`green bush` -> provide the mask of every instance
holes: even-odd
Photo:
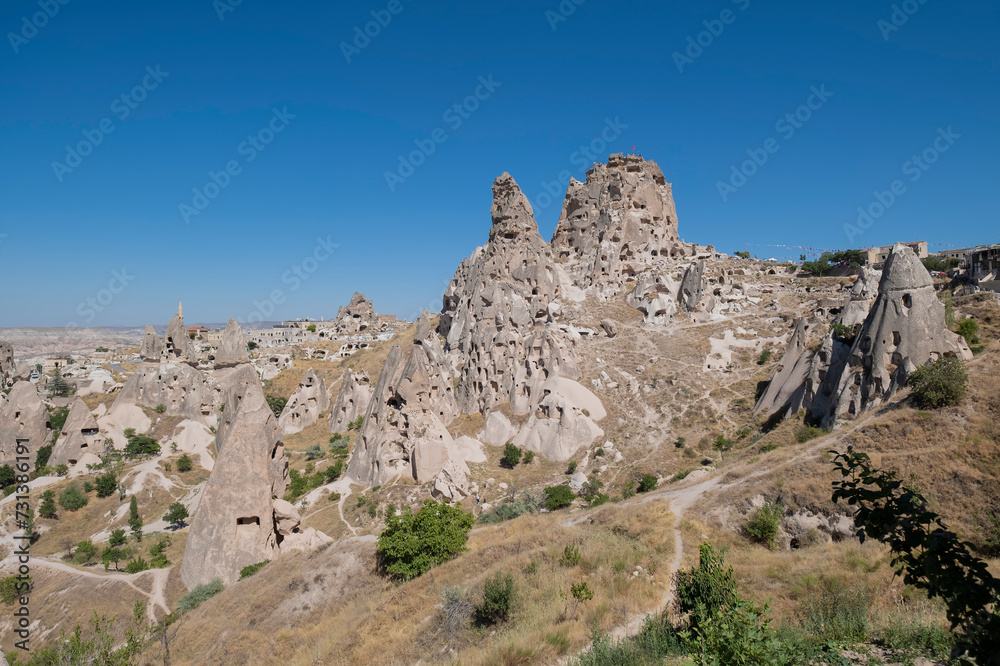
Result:
[[[926,409],[937,408],[957,404],[964,396],[967,390],[968,378],[962,361],[956,358],[941,358],[931,364],[920,367],[910,374],[907,381],[908,385],[912,387],[914,399],[921,408]]]
[[[544,489],[545,499],[545,507],[551,511],[570,506],[576,496],[570,488],[568,484],[563,484],[549,487]]]
[[[117,491],[118,481],[113,471],[110,471],[97,477],[95,481],[95,487],[98,498],[102,498],[109,497]]]
[[[577,462],[573,461],[568,464],[566,472],[567,475],[573,475],[576,471],[578,466]]]
[[[766,364],[773,354],[772,350],[766,349],[762,351],[757,360],[758,365],[762,366]]]
[[[535,456],[535,452],[526,449],[523,453],[522,463],[526,464],[530,464],[533,460]]]
[[[675,448],[679,449],[684,447],[686,443],[686,439],[683,437],[678,437],[675,442]]]
[[[150,568],[165,568],[171,565],[165,553],[166,548],[171,544],[171,538],[167,535],[163,535],[156,544],[150,547],[149,552],[151,557]]]
[[[207,584],[202,584],[197,586],[178,600],[177,605],[178,613],[183,614],[193,610],[212,597],[223,591],[224,586],[221,580],[217,578]]]
[[[53,444],[48,444],[39,448],[36,456],[35,469],[36,472],[40,472],[47,467],[47,463],[51,455],[53,448]]]
[[[658,481],[657,477],[651,474],[644,474],[642,477],[638,485],[637,491],[641,493],[647,492],[656,488]]]
[[[579,547],[574,545],[566,545],[562,556],[561,556],[559,561],[562,566],[566,567],[577,566],[580,562],[581,556]]]
[[[796,441],[800,443],[804,443],[824,435],[828,433],[828,431],[821,428],[811,426],[807,426],[799,429],[796,433]]]
[[[540,508],[537,499],[530,491],[523,491],[521,497],[511,502],[506,502],[497,506],[489,511],[482,513],[478,518],[478,522],[484,524],[494,524],[513,519],[526,514],[537,514]]]
[[[748,537],[757,542],[766,545],[772,550],[775,546],[775,539],[778,533],[784,509],[780,503],[767,503],[752,513],[745,527],[745,531]]]
[[[323,471],[323,476],[325,483],[331,483],[340,477],[342,473],[344,465],[344,461],[342,459],[338,459]]]
[[[501,466],[512,470],[522,459],[522,451],[511,442],[507,442],[504,448],[504,452],[501,461]]]
[[[57,517],[54,491],[50,490],[47,490],[42,493],[42,501],[39,506],[38,512],[40,517],[47,519],[54,519]]]
[[[508,621],[512,613],[517,594],[517,588],[513,576],[509,573],[497,572],[496,574],[487,578],[484,584],[483,600],[475,609],[476,623],[482,626],[489,626]]]
[[[181,473],[190,471],[193,467],[193,462],[191,457],[187,454],[183,454],[177,461],[177,471]]]
[[[303,474],[297,470],[289,470],[290,481],[284,499],[289,502],[294,502],[307,493],[323,485],[326,479],[324,472],[317,472],[313,474]],[[343,466],[341,461],[336,461],[339,463]],[[337,467],[335,463],[333,467]]]
[[[156,406],[154,410],[156,413],[161,414],[165,413],[166,409],[165,405],[161,403]]]
[[[435,500],[425,500],[418,513],[412,513],[408,507],[400,514],[390,513],[386,519],[386,527],[378,537],[377,546],[380,567],[389,575],[402,580],[410,580],[424,573],[434,566],[449,560],[465,550],[468,534],[475,520],[472,514]]]
[[[977,336],[979,329],[979,325],[973,318],[965,318],[958,322],[957,327],[957,333],[965,339],[969,345],[976,345],[980,342]]]
[[[287,403],[287,398],[270,395],[266,395],[266,400],[269,406],[276,417],[280,415]]]
[[[0,601],[6,604],[13,604],[15,600],[20,596],[26,595],[32,585],[30,577],[24,581],[19,580],[15,575],[0,579]]]
[[[139,573],[150,569],[150,565],[141,557],[128,561],[125,570],[129,574]]]
[[[323,453],[321,448],[318,444],[314,444],[307,449],[305,453],[306,460],[310,460],[310,461],[319,459],[323,457]]]
[[[846,340],[852,340],[856,335],[854,327],[845,325],[838,322],[835,322],[830,325],[830,329],[836,337]]]
[[[621,499],[626,500],[630,498],[635,496],[636,492],[635,488],[636,486],[634,481],[630,480],[623,485],[622,490],[622,494]]]
[[[127,457],[134,457],[144,455],[148,455],[152,456],[160,453],[160,447],[156,440],[150,437],[143,435],[136,435],[128,439],[124,452]]]
[[[359,430],[363,424],[364,420],[364,415],[360,415],[353,421],[349,422],[348,427],[349,430]]]
[[[8,464],[0,465],[0,487],[5,488],[14,485],[16,481],[16,473],[12,466]]]
[[[269,560],[265,560],[255,564],[245,566],[241,570],[239,580],[242,580],[255,574],[271,561]]]
[[[76,546],[74,554],[74,561],[79,564],[85,564],[96,558],[99,554],[99,548],[93,544],[92,540],[86,540],[78,543]]]

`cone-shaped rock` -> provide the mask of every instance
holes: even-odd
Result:
[[[278,424],[284,434],[288,435],[300,432],[306,427],[316,422],[320,417],[330,407],[330,396],[324,380],[316,375],[311,367],[304,376],[296,390],[289,399],[278,420]]]
[[[159,362],[163,351],[163,343],[156,333],[152,325],[147,325],[145,329],[140,352],[140,356],[143,361],[152,362]]]
[[[348,370],[344,374],[338,394],[329,416],[329,425],[331,434],[343,433],[347,432],[349,424],[366,413],[371,399],[373,389],[370,378],[365,373],[358,373]]]
[[[27,455],[33,468],[38,449],[50,443],[49,415],[44,403],[41,399],[34,384],[25,380],[15,383],[10,393],[0,403],[0,464],[14,464],[18,456]],[[27,447],[27,453],[18,453],[18,444]]]
[[[60,464],[75,465],[85,453],[100,455],[104,450],[98,422],[81,398],[76,398],[70,408],[67,418],[50,456],[49,464],[54,466]]]
[[[235,319],[230,318],[223,333],[222,338],[214,358],[215,368],[230,367],[249,362],[249,358],[247,350],[247,341],[245,333]]]

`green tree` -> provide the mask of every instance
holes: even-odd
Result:
[[[737,251],[734,253],[736,257],[746,259],[750,259],[751,254],[747,251]]]
[[[979,328],[978,322],[971,318],[967,317],[958,322],[956,330],[958,334],[962,336],[969,345],[977,345],[980,341],[977,335]]]
[[[967,389],[968,377],[962,361],[956,358],[942,357],[931,364],[920,367],[910,374],[907,380],[908,385],[913,388],[913,396],[919,406],[924,409],[937,408],[957,404],[965,395]]]
[[[16,480],[16,473],[12,466],[8,464],[0,465],[0,488],[5,488],[15,484]]]
[[[46,490],[41,494],[42,501],[39,507],[39,514],[42,518],[51,519],[55,519],[57,516],[56,510],[55,495],[54,491],[50,490]]]
[[[317,444],[309,446],[305,453],[306,460],[313,461],[322,458],[323,454],[321,447]]]
[[[121,546],[125,545],[127,540],[125,534],[125,529],[116,529],[111,532],[109,539],[109,545],[113,547]]]
[[[287,403],[287,398],[270,395],[266,395],[266,400],[274,415],[279,417]]]
[[[119,562],[128,559],[129,555],[128,549],[115,546],[110,546],[102,552],[102,563],[107,571],[110,567],[113,562],[116,572],[119,568]]]
[[[169,506],[167,513],[163,516],[163,520],[173,525],[175,529],[178,529],[184,525],[184,521],[190,516],[188,510],[181,502],[175,502]]]
[[[516,446],[511,442],[507,442],[504,447],[504,451],[500,465],[512,470],[521,461],[522,457],[522,450]]]
[[[89,499],[81,491],[79,487],[75,484],[71,484],[62,491],[59,496],[59,503],[62,508],[70,512],[74,512],[87,505]]]
[[[78,543],[75,549],[74,557],[74,561],[80,564],[86,564],[96,557],[100,552],[98,547],[90,540],[86,540]]]
[[[118,485],[118,481],[114,471],[109,471],[104,474],[97,477],[95,481],[95,486],[97,497],[102,498],[108,497],[116,492]]]
[[[641,493],[647,492],[656,488],[658,481],[657,477],[651,474],[644,474],[642,477],[638,485],[637,491]]]
[[[52,381],[48,385],[48,389],[51,396],[62,397],[66,397],[70,395],[74,392],[72,387],[70,385],[62,376],[60,370],[56,367]]]
[[[128,441],[124,451],[125,455],[129,457],[145,456],[146,455],[152,456],[160,453],[160,447],[156,440],[151,437],[143,435],[133,435]]]
[[[504,572],[498,572],[485,580],[483,592],[483,600],[475,609],[476,623],[482,626],[489,626],[508,621],[513,611],[517,595],[517,587],[512,574]]]
[[[185,453],[177,460],[177,471],[182,473],[190,471],[193,467],[193,463],[192,459],[189,455]]]
[[[758,508],[752,513],[745,527],[746,534],[753,540],[759,543],[767,545],[769,549],[774,549],[782,518],[785,508],[779,503],[773,503],[769,502]]]
[[[399,515],[391,511],[386,520],[386,527],[378,537],[377,546],[381,568],[389,575],[402,580],[409,580],[423,574],[431,568],[452,558],[466,549],[465,545],[474,520],[473,514],[434,500],[425,500],[419,511],[413,514],[408,507]]]
[[[568,506],[572,503],[576,496],[567,483],[554,486],[548,487],[544,489],[546,508],[550,510],[557,510]]]
[[[129,513],[129,521],[128,523],[132,533],[139,542],[142,538],[142,532],[143,522],[139,513],[137,499],[135,495],[133,495],[130,500]]]
[[[895,575],[901,575],[905,584],[925,590],[930,598],[939,598],[945,603],[947,616],[953,628],[957,628],[958,649],[966,649],[983,663],[994,663],[1000,652],[1000,581],[991,575],[986,563],[974,555],[972,544],[962,541],[943,522],[938,514],[929,510],[927,500],[918,489],[899,480],[894,472],[874,469],[867,455],[850,449],[845,454],[833,451],[835,468],[841,473],[842,479],[833,483],[833,502],[845,501],[854,508],[854,522],[860,542],[871,538],[890,546]]]
[[[310,324],[305,328],[311,333],[315,333],[317,330],[317,326],[314,324]]]

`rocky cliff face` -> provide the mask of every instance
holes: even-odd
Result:
[[[459,382],[456,395],[462,413],[487,412],[494,406],[509,402],[515,413],[524,414],[541,399],[539,388],[549,376],[561,375],[577,379],[579,372],[568,342],[558,329],[557,320],[562,309],[557,300],[561,291],[551,250],[539,234],[531,206],[511,176],[505,173],[493,184],[492,224],[487,245],[479,248],[461,264],[446,291],[439,329],[446,339],[446,347],[459,368]]]
[[[324,380],[316,375],[311,367],[305,375],[296,390],[289,399],[278,420],[279,427],[285,435],[301,432],[304,428],[316,422],[320,417],[330,407],[330,396]]]
[[[65,423],[50,456],[49,464],[53,466],[61,464],[74,465],[87,453],[99,455],[105,450],[97,421],[82,399],[76,398],[71,406]]]
[[[148,362],[159,362],[163,351],[163,343],[156,333],[153,325],[146,325],[144,333],[140,353],[141,360]]]
[[[114,412],[116,407],[129,404],[140,405],[153,409],[162,404],[165,408],[165,413],[203,421],[212,414],[215,405],[213,392],[206,376],[198,370],[185,363],[177,362],[168,362],[160,364],[143,363],[127,381],[110,410]]]
[[[32,468],[39,449],[51,442],[48,412],[36,389],[35,385],[26,381],[19,381],[13,387],[10,393],[0,403],[0,464],[13,464],[19,455],[28,455]],[[18,443],[27,446],[28,454],[17,453]]]
[[[224,331],[219,346],[214,355],[214,364],[216,368],[233,367],[250,361],[247,349],[247,341],[245,333],[235,319],[230,318]]]
[[[428,316],[425,312],[418,323],[414,341],[405,363],[402,349],[397,345],[390,351],[372,396],[348,470],[348,475],[364,485],[381,485],[398,476],[409,476],[420,483],[432,480],[454,456],[454,442],[446,427],[459,413],[453,389],[453,376],[438,337],[431,328]]]
[[[180,314],[176,314],[170,321],[166,330],[162,345],[163,359],[167,361],[180,361],[193,365],[197,365],[197,357],[189,336],[184,326],[184,320]]]
[[[349,370],[344,373],[338,394],[329,415],[330,434],[345,433],[348,429],[348,425],[367,412],[373,390],[370,378],[366,374],[358,373]]]
[[[897,242],[886,262],[879,285],[877,297],[856,337],[844,364],[829,371],[824,382],[824,393],[830,396],[829,402],[816,402],[813,415],[822,419],[824,426],[833,427],[838,417],[854,416],[883,404],[904,384],[909,373],[918,367],[944,356],[951,356],[969,360],[973,356],[963,338],[949,331],[946,325],[944,305],[937,298],[930,275],[911,248]]]
[[[13,385],[13,379],[15,372],[15,361],[13,347],[8,343],[0,343],[0,388],[7,388]]]
[[[551,244],[557,258],[568,261],[571,273],[581,287],[609,286],[613,289],[620,288],[626,281],[655,266],[663,258],[689,255],[691,249],[679,241],[677,214],[670,186],[657,163],[638,157],[613,154],[607,164],[596,164],[587,174],[585,183],[571,179],[557,227]]]
[[[266,400],[259,382],[235,382],[227,389],[224,400],[226,405],[216,438],[217,459],[192,522],[181,566],[182,581],[190,588],[220,577],[226,585],[236,581],[242,567],[275,557],[279,552],[285,537],[278,528],[275,507],[276,499],[284,495],[289,478],[283,443],[277,421]],[[282,516],[288,512],[283,503],[279,508]]]

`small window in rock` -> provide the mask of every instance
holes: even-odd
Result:
[[[912,307],[912,298],[910,294],[904,294],[902,298],[902,303],[904,307],[908,308]]]

